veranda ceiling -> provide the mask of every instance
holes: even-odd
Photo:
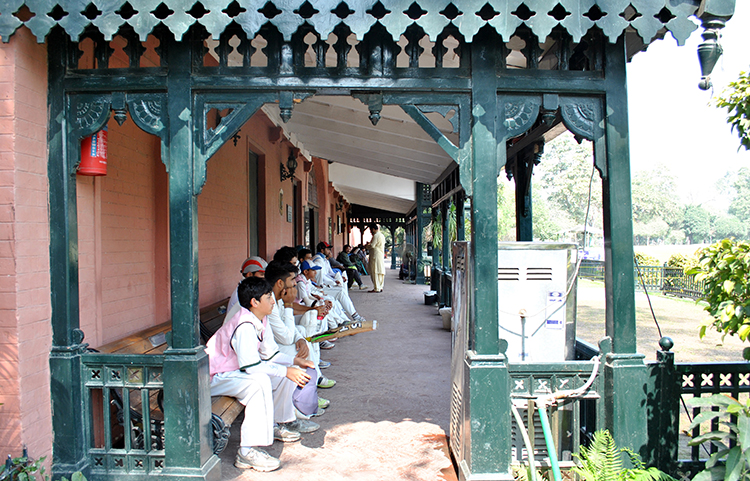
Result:
[[[368,107],[358,100],[347,96],[315,96],[295,105],[291,120],[285,124],[281,122],[278,105],[265,105],[264,110],[278,125],[282,126],[293,142],[309,154],[330,161],[330,180],[349,202],[406,214],[414,204],[414,182],[432,184],[451,165],[452,159],[398,106],[384,105],[377,125],[371,124]],[[440,129],[443,134],[457,144],[458,137],[449,121],[436,113],[428,113],[427,117]]]

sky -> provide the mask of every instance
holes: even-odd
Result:
[[[728,172],[750,166],[750,152],[739,150],[739,139],[726,122],[726,110],[708,105],[712,98],[720,94],[727,84],[736,79],[740,72],[750,67],[750,1],[738,0],[734,16],[722,31],[721,43],[724,51],[712,74],[713,92],[699,90],[700,71],[696,47],[702,42],[700,26],[683,46],[678,47],[671,34],[651,44],[646,52],[637,53],[627,68],[628,82],[631,166],[633,174],[641,170],[648,170],[660,164],[666,166],[677,179],[679,194],[683,202],[725,208],[728,199],[719,197],[714,184]]]

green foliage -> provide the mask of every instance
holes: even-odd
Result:
[[[728,211],[728,213],[734,216],[744,223],[750,223],[750,169],[746,167],[742,167],[737,173],[732,183],[733,196]]]
[[[591,143],[587,141],[578,144],[571,134],[563,134],[545,146],[545,151],[540,163],[537,167],[539,177],[535,177],[535,181],[531,185],[538,185],[542,191],[542,197],[547,199],[552,213],[557,208],[563,215],[556,217],[561,218],[567,217],[571,224],[561,228],[570,228],[584,223],[589,197],[589,188],[593,166],[593,152]],[[594,174],[595,178],[592,185],[591,202],[588,224],[598,229],[602,229],[602,190],[598,175]]]
[[[671,255],[665,265],[666,267],[679,268],[684,271],[694,267],[698,265],[698,260],[696,256],[687,256],[683,254],[678,253]]]
[[[437,209],[437,214],[434,221],[430,223],[429,228],[430,232],[428,242],[430,239],[433,243],[433,248],[440,250],[442,249],[443,231],[442,210]],[[450,242],[457,241],[457,235],[456,204],[450,203],[448,210],[448,229]]]
[[[718,98],[716,99],[715,103],[717,107],[726,109],[728,113],[727,122],[732,125],[732,130],[737,132],[739,137],[741,146],[747,150],[750,149],[750,72],[741,72],[738,78],[735,82],[731,82]]]
[[[690,243],[700,243],[711,237],[711,216],[703,207],[696,205],[690,205],[685,207],[683,214],[683,222],[682,224],[683,230]]]
[[[713,227],[715,238],[720,239],[734,237],[734,238],[743,239],[747,238],[747,226],[739,219],[733,215],[727,216],[719,216],[714,220]]]
[[[694,477],[692,481],[750,481],[750,467],[747,460],[750,455],[750,401],[745,405],[736,399],[724,394],[715,394],[710,397],[702,398],[693,398],[687,402],[694,407],[705,408],[694,418],[689,430],[701,424],[710,422],[718,418],[719,426],[724,427],[701,435],[691,440],[688,445],[693,446],[709,442],[717,446],[718,450],[710,456],[705,465],[705,469]],[[732,448],[729,444],[735,444]]]
[[[514,480],[521,481],[530,481],[534,479],[531,475],[531,469],[527,464],[522,466],[512,466],[513,476]],[[550,469],[537,469],[535,473],[535,479],[538,481],[551,481],[553,477]]]
[[[498,213],[498,241],[513,241],[516,237],[516,223],[515,200],[515,195],[513,185],[504,181],[505,175],[498,176],[498,197],[497,201]]]
[[[25,456],[10,459],[10,469],[3,463],[0,467],[0,481],[49,481],[49,476],[47,475],[43,464],[46,457],[42,457],[35,460]],[[79,471],[72,473],[70,480],[63,476],[60,481],[87,481],[86,477]]]
[[[670,476],[655,468],[646,468],[638,455],[629,449],[625,448],[618,448],[612,436],[608,430],[598,430],[594,435],[590,447],[581,446],[579,454],[573,456],[577,458],[580,464],[572,469],[585,481],[676,481]],[[623,455],[627,456],[633,468],[628,468],[624,466]]]
[[[677,190],[674,176],[669,172],[668,168],[661,164],[650,170],[639,171],[634,174],[632,182],[632,193],[633,215],[634,222],[647,222],[657,218],[669,219],[678,214],[679,206],[673,193]]]
[[[656,258],[639,252],[635,252],[634,256],[639,266],[659,266],[662,264]]]
[[[705,335],[707,327],[713,327],[724,335],[738,335],[742,341],[746,341],[750,332],[750,244],[732,239],[724,239],[700,251],[700,261],[698,266],[687,271],[688,274],[696,274],[696,280],[705,282],[705,294],[701,299],[709,304],[704,308],[714,318],[700,328],[700,337]],[[746,347],[745,352],[746,359],[750,352]]]

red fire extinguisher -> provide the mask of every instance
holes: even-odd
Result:
[[[103,176],[107,174],[107,126],[105,128],[88,137],[84,138],[81,142],[81,161],[78,170],[78,174],[92,176]]]

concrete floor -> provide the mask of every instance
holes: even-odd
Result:
[[[366,319],[378,319],[378,330],[340,339],[333,350],[323,351],[323,358],[333,364],[322,372],[339,383],[331,389],[320,389],[320,395],[330,400],[331,405],[324,415],[314,419],[322,426],[318,432],[303,435],[301,442],[286,444],[278,442],[267,448],[268,453],[281,459],[282,467],[275,472],[263,473],[235,468],[233,464],[239,441],[239,427],[242,417],[235,420],[228,445],[222,456],[222,480],[354,480],[360,481],[391,480],[456,480],[455,472],[447,450],[450,398],[450,332],[443,329],[436,307],[424,305],[423,293],[429,286],[405,284],[397,278],[397,270],[388,270],[383,294],[351,289],[350,294],[357,309]],[[370,278],[365,278],[366,283],[371,286]]]

